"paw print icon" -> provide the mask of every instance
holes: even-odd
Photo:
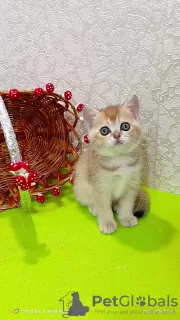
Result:
[[[141,296],[140,296],[136,298],[137,302],[136,300],[136,304],[142,307],[143,306],[146,304],[146,298]]]

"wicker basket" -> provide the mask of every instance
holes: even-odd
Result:
[[[31,197],[36,196],[38,192],[44,193],[50,190],[54,187],[63,185],[71,177],[73,168],[78,158],[78,154],[77,150],[81,150],[81,142],[76,131],[76,127],[78,120],[78,116],[75,108],[71,102],[67,100],[61,95],[44,92],[43,97],[36,97],[32,91],[22,91],[18,99],[13,100],[9,98],[9,94],[5,92],[0,93],[6,107],[16,136],[22,159],[30,164],[32,170],[37,172],[38,176],[38,180],[36,186],[30,190]],[[2,129],[0,129],[0,211],[11,208],[19,207],[20,203],[20,193],[14,182],[14,178],[9,170],[10,158],[9,152],[6,144],[4,134]]]

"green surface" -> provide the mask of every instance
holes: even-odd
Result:
[[[61,197],[49,197],[44,205],[33,202],[31,214],[24,213],[19,209],[9,210],[0,214],[1,231],[0,252],[0,277],[1,281],[0,300],[0,320],[17,319],[62,319],[62,302],[58,300],[71,291],[78,291],[82,302],[84,306],[89,306],[89,312],[83,317],[69,317],[73,319],[130,319],[180,319],[180,306],[172,307],[164,306],[130,306],[126,307],[118,306],[104,306],[102,303],[92,307],[92,296],[101,296],[105,298],[119,297],[123,295],[134,295],[135,302],[137,296],[148,296],[167,299],[167,294],[172,298],[178,298],[180,303],[179,293],[180,289],[180,247],[180,196],[149,190],[151,206],[148,216],[140,220],[139,225],[133,228],[124,228],[119,226],[117,232],[111,235],[104,235],[98,231],[95,217],[91,216],[86,209],[81,207],[74,199],[70,184],[66,184],[63,189]],[[143,310],[153,311],[158,310],[171,310],[176,314],[131,314],[131,312],[143,312]],[[44,313],[44,309],[59,310],[59,313]],[[41,313],[25,313],[25,309],[31,310],[38,309]],[[17,315],[12,312],[15,308],[21,309]],[[64,298],[66,306],[68,301],[70,294]],[[121,312],[129,312],[122,316]]]

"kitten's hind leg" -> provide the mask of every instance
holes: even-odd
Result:
[[[77,179],[76,181],[75,179],[74,190],[74,194],[78,202],[85,206],[90,206],[91,203],[93,203],[92,187],[87,183],[82,183],[82,181]]]
[[[93,201],[93,197],[92,190],[91,185],[90,187],[87,183],[85,186],[81,184],[79,185],[76,183],[74,187],[74,192],[77,200],[83,205],[88,207],[89,211],[93,216],[97,216],[96,212],[95,211],[93,204],[92,206]]]

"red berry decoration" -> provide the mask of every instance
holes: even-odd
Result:
[[[52,194],[55,196],[59,196],[61,192],[60,189],[61,188],[55,187],[52,189]]]
[[[90,142],[87,134],[86,136],[85,134],[84,138],[84,142],[87,144]]]
[[[16,176],[14,179],[14,180],[16,184],[16,185],[21,186],[25,185],[26,184],[26,180],[25,177],[20,175],[21,176]]]
[[[70,178],[70,183],[73,184],[75,183],[75,178],[73,177]]]
[[[70,100],[72,98],[72,94],[71,91],[65,91],[64,93],[64,97],[66,100]]]
[[[77,152],[81,149],[80,148],[79,146],[76,146],[75,149]]]
[[[30,183],[38,181],[37,180],[37,173],[33,171],[29,173],[27,179],[29,184]]]
[[[21,185],[20,188],[22,191],[27,191],[29,188],[29,184],[25,182],[25,184]]]
[[[42,97],[44,94],[44,90],[41,88],[36,88],[34,91],[34,96],[38,97]]]
[[[21,169],[21,162],[19,161],[14,161],[10,163],[9,167],[10,171],[14,171],[15,172]]]
[[[40,203],[44,203],[45,199],[45,196],[43,194],[39,194],[37,197],[37,202]]]
[[[46,85],[46,89],[47,93],[52,93],[54,90],[54,85],[51,83],[47,83]]]
[[[10,99],[14,100],[19,98],[20,96],[20,92],[16,89],[12,89],[9,91],[9,95]]]
[[[82,104],[78,104],[76,109],[77,109],[78,112],[82,112],[82,111],[84,107],[84,105]]]
[[[33,183],[26,182],[28,183],[26,183],[28,187],[28,189],[31,189],[35,187],[36,185],[37,184],[33,182]]]
[[[30,164],[26,162],[21,162],[21,168],[22,168],[28,171],[30,170]]]

